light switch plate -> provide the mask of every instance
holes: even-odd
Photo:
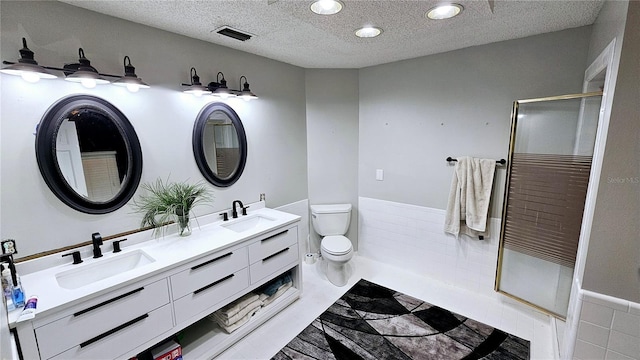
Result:
[[[381,181],[385,180],[384,179],[384,173],[383,169],[377,169],[376,172],[376,180]]]

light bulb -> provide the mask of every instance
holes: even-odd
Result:
[[[431,19],[438,20],[446,19],[451,18],[459,14],[463,9],[462,5],[456,4],[450,4],[446,5],[442,5],[434,8],[430,10],[426,13],[426,16]]]
[[[87,88],[95,88],[96,86],[96,81],[93,79],[84,78],[80,81],[83,86]]]
[[[319,3],[320,7],[324,9],[325,10],[329,10],[334,6],[335,2],[332,0],[320,0]]]
[[[138,91],[140,88],[141,87],[137,84],[130,83],[126,85],[126,87],[129,91],[133,93],[138,92]]]
[[[37,73],[29,71],[23,71],[21,74],[22,79],[23,79],[28,82],[33,83],[35,83],[39,81],[40,80],[40,76]]]

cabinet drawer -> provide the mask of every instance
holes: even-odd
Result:
[[[210,284],[217,279],[222,278],[239,270],[248,266],[247,261],[247,251],[246,247],[220,252],[193,262],[191,268],[171,276],[171,285],[173,298],[177,299]]]
[[[70,348],[102,334],[121,325],[146,314],[170,302],[166,278],[153,283],[136,286],[130,286],[99,298],[93,299],[85,305],[75,307],[78,309],[74,313],[35,329],[40,354],[42,359],[47,359]],[[148,330],[149,336],[153,337],[154,331]]]
[[[177,300],[174,300],[174,310],[177,324],[187,320],[193,316],[212,308],[225,299],[245,289],[248,285],[248,269],[244,268],[234,273],[230,273],[217,279],[212,281],[207,285]],[[212,309],[210,312],[216,309]]]
[[[292,263],[299,261],[298,246],[299,245],[295,244],[269,255],[264,257],[264,258],[250,266],[250,270],[251,284],[255,283],[272,274],[278,270]]]
[[[87,335],[81,344],[70,349],[52,358],[57,360],[68,359],[114,359],[121,358],[129,351],[131,351],[142,344],[170,330],[173,326],[171,318],[171,304],[166,305],[115,327],[94,337]],[[61,336],[65,336],[64,332]]]
[[[295,227],[282,231],[249,245],[249,263],[252,264],[263,259],[264,258],[290,246],[297,243],[297,227]]]

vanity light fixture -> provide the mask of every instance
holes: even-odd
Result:
[[[208,83],[207,87],[200,83],[200,79],[196,73],[195,68],[191,68],[191,76],[192,80],[191,84],[182,84],[182,86],[186,87],[183,92],[192,94],[196,96],[211,95],[224,99],[235,97],[239,97],[245,100],[257,99],[258,97],[250,90],[249,85],[245,76],[240,76],[240,85],[242,90],[231,89],[227,87],[227,82],[222,72],[217,72],[216,81]]]
[[[127,56],[125,56],[123,62],[124,63],[125,75],[120,78],[113,83],[113,85],[125,87],[131,92],[137,92],[141,88],[149,88],[149,85],[142,81],[135,73],[135,68],[131,64],[130,58]]]
[[[249,85],[245,76],[241,76],[240,79],[240,84],[242,89],[239,94],[238,97],[243,99],[246,101],[252,100],[253,99],[257,99],[258,97],[250,90]],[[244,84],[242,81],[243,77],[244,79]]]
[[[463,8],[460,4],[443,4],[435,7],[427,11],[425,15],[427,18],[435,20],[448,19],[453,17],[457,15],[462,12]]]
[[[364,27],[359,29],[355,31],[355,35],[361,38],[372,38],[377,36],[381,34],[382,33],[382,29],[376,27],[370,26],[366,26]]]
[[[136,91],[140,88],[146,88],[150,87],[135,75],[135,69],[131,64],[129,57],[125,56],[124,61],[125,75],[123,76],[99,73],[86,57],[82,48],[78,50],[79,59],[77,63],[65,64],[62,68],[39,65],[34,59],[34,53],[27,46],[26,38],[22,38],[23,48],[19,50],[21,57],[17,63],[13,62],[3,61],[3,63],[8,66],[0,70],[0,72],[12,75],[20,75],[25,80],[29,82],[37,82],[40,78],[51,79],[59,77],[49,70],[53,70],[63,72],[67,81],[80,83],[88,88],[92,88],[99,84],[106,84],[111,82],[103,77],[117,78],[113,85],[125,86],[132,92]]]
[[[341,11],[343,7],[343,3],[341,1],[333,0],[317,0],[311,4],[311,10],[315,13],[321,15],[332,15],[337,13]]]
[[[216,82],[210,82],[208,85],[209,90],[212,91],[212,95],[225,99],[230,97],[234,97],[238,96],[227,87],[227,83],[222,72],[218,72],[217,75]]]
[[[182,91],[185,93],[192,94],[198,97],[207,94],[211,94],[211,91],[205,86],[200,83],[200,79],[194,67],[193,66],[190,70],[191,84],[181,84],[187,87]]]
[[[63,68],[66,76],[65,80],[73,82],[78,82],[88,88],[93,88],[98,84],[107,84],[111,82],[103,78],[93,66],[91,66],[90,61],[85,57],[83,49],[79,47],[79,58],[78,63],[65,64]]]
[[[34,52],[29,49],[25,38],[22,38],[23,48],[19,50],[21,58],[18,61],[18,63],[4,62],[2,63],[10,65],[0,70],[3,73],[20,76],[26,81],[33,83],[37,82],[40,78],[47,79],[52,79],[58,77],[44,67],[39,65],[34,59]]]

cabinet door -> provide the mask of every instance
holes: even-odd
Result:
[[[242,291],[248,287],[248,269],[244,268],[238,271],[216,279],[211,279],[210,283],[179,299],[174,301],[174,308],[177,325],[190,319],[194,316],[199,314],[203,317],[224,305],[223,301],[228,298]]]
[[[231,250],[227,250],[193,261],[191,267],[175,275],[171,276],[171,287],[174,300],[180,298],[207,285],[211,284],[214,280],[222,278],[239,270],[248,266],[247,259],[247,251],[246,246]]]
[[[126,354],[144,343],[153,339],[158,336],[168,332],[173,326],[171,318],[171,305],[168,304],[160,308],[140,316],[87,340],[80,344],[52,358],[57,360],[80,359],[116,359],[121,358]]]
[[[255,262],[260,261],[266,257],[297,243],[297,227],[293,227],[286,230],[278,231],[273,234],[271,234],[260,240],[249,245],[249,260],[250,264],[254,264]]]
[[[277,272],[286,268],[294,266],[299,261],[298,244],[294,244],[286,247],[274,253],[264,257],[263,259],[254,263],[250,266],[250,271],[251,285],[269,276],[273,276]]]
[[[61,318],[36,328],[35,331],[41,358],[46,359],[112,330],[169,303],[167,280],[163,279],[154,283],[130,286],[113,292],[108,295],[91,300],[86,304],[76,307],[73,314]],[[154,334],[153,327],[147,331],[150,335]],[[168,319],[171,324],[170,313]]]

